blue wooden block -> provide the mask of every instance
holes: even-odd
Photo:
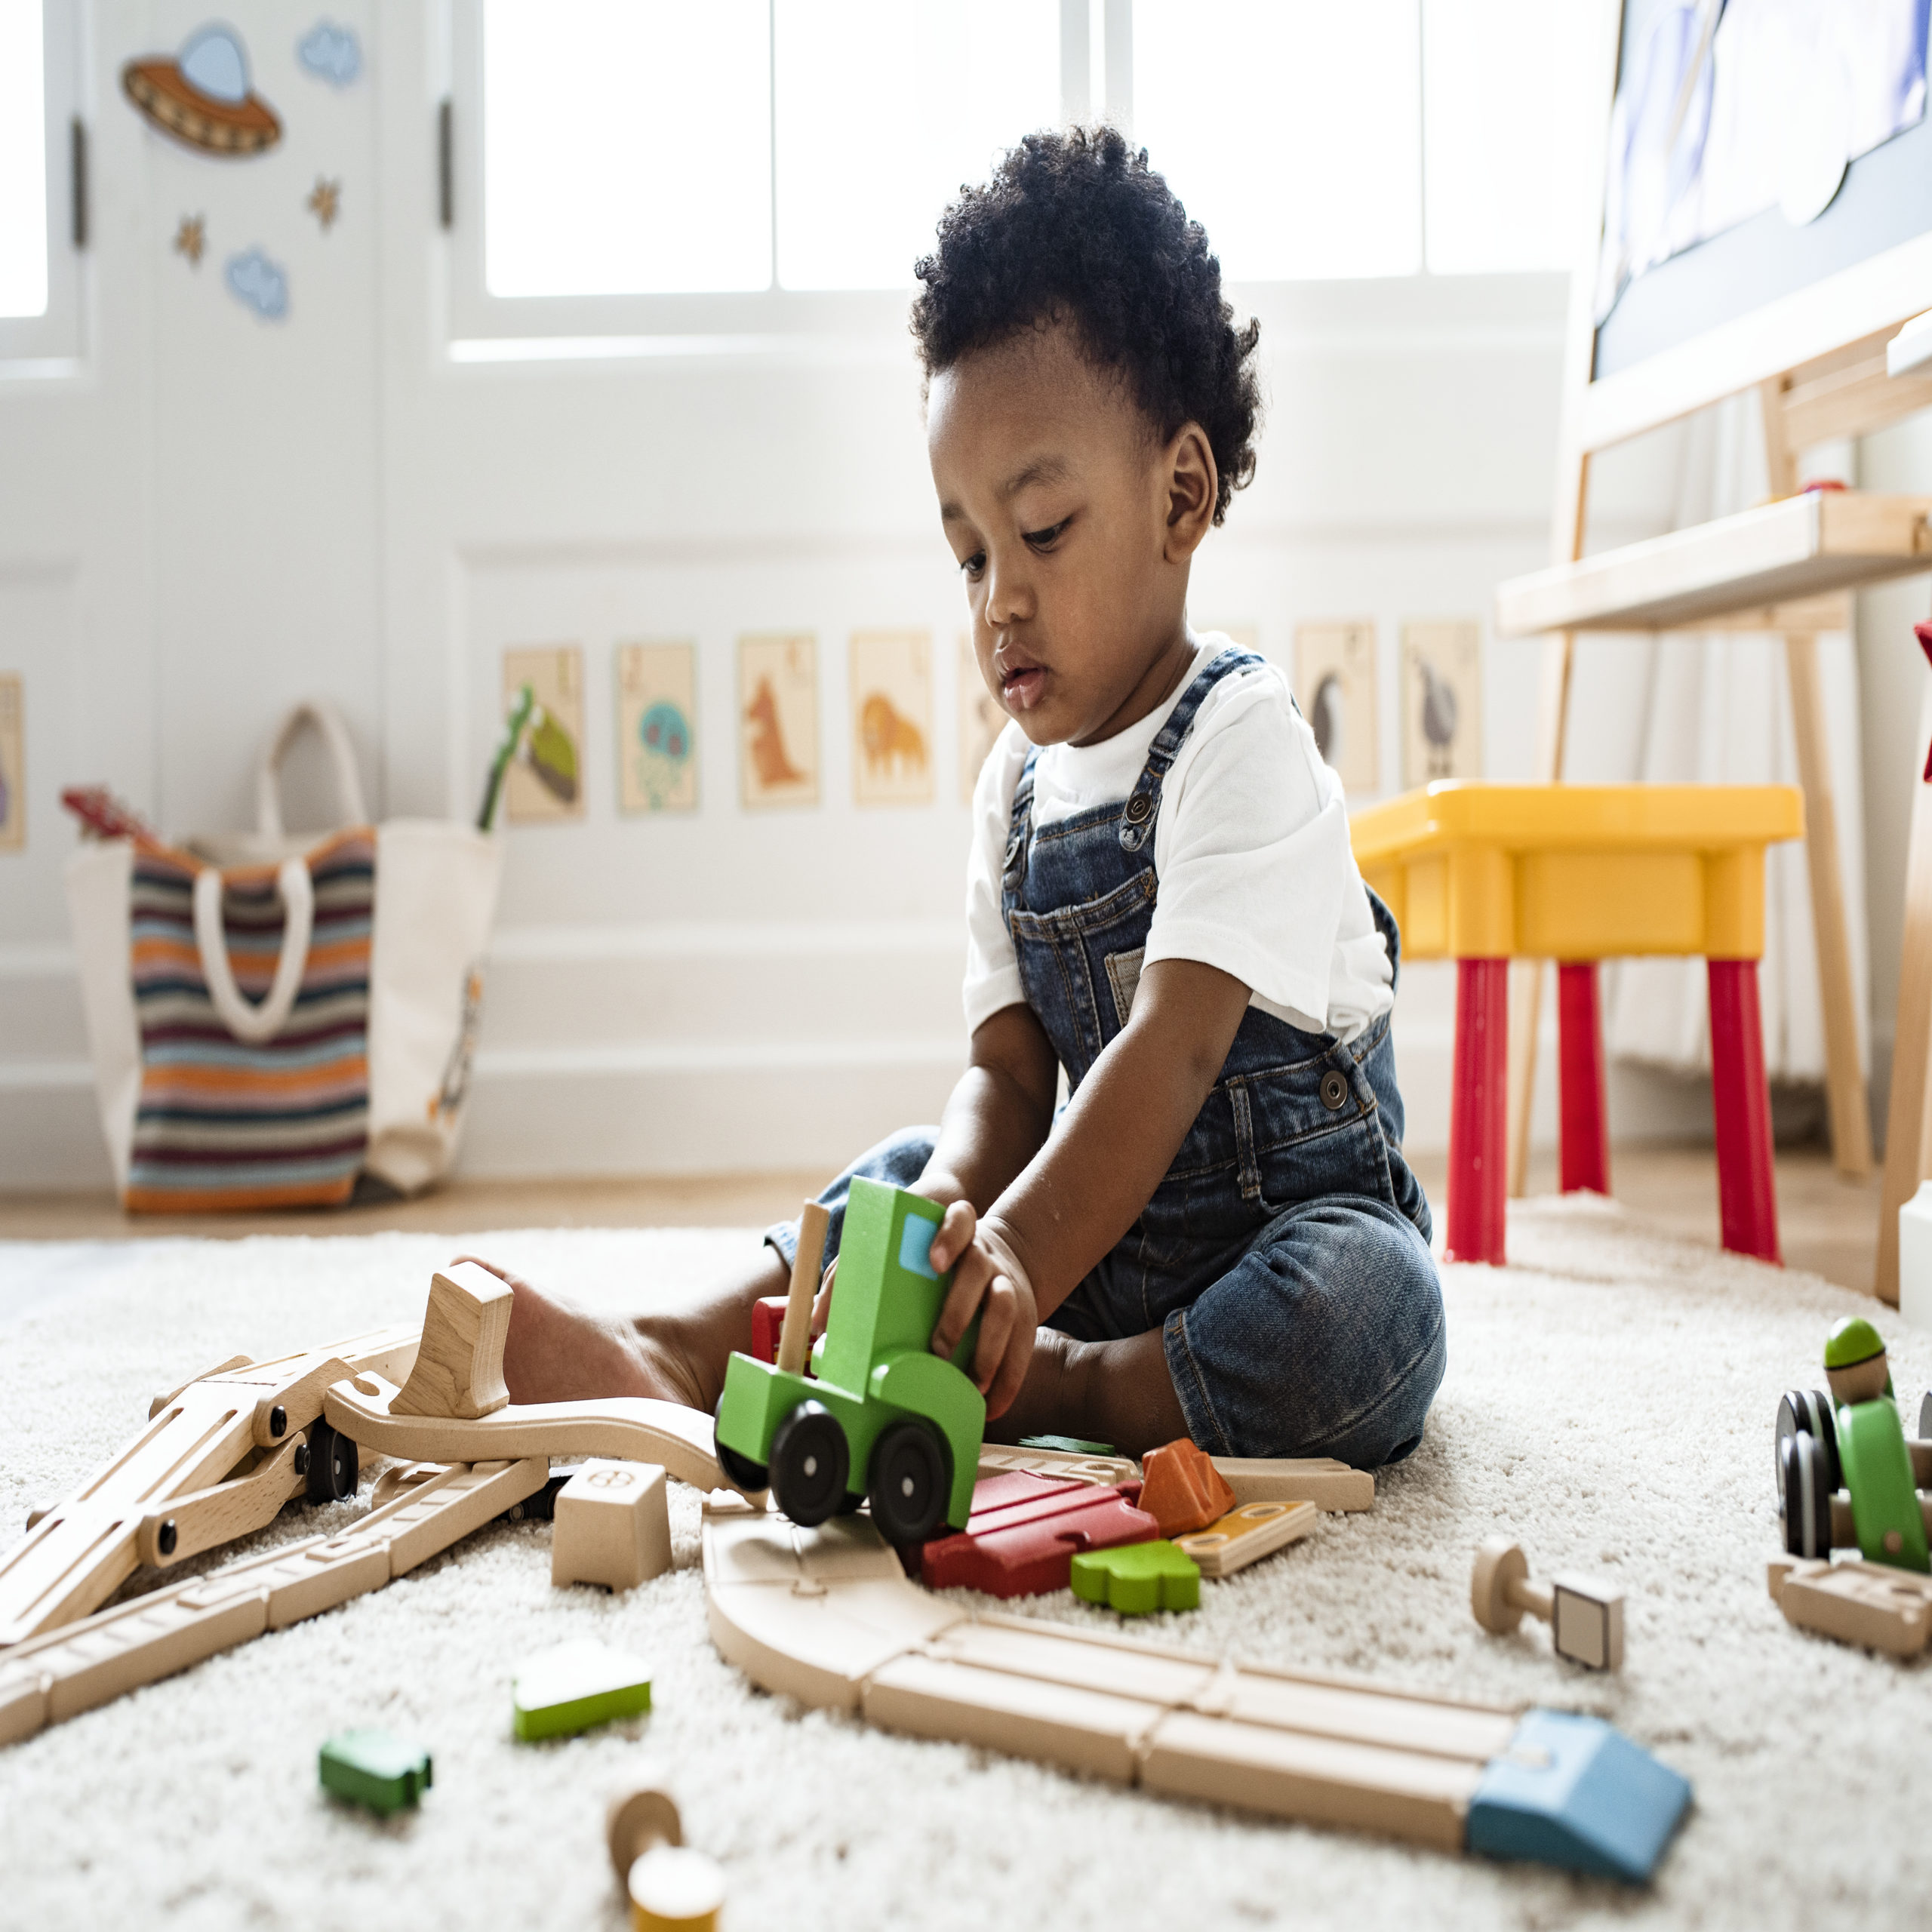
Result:
[[[1689,1783],[1606,1723],[1593,1718],[1534,1709],[1524,1715],[1508,1751],[1487,1765],[1469,1808],[1467,1848],[1500,1858],[1523,1860],[1641,1884],[1650,1879],[1690,1800]]]

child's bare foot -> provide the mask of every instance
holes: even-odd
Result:
[[[514,1299],[503,1361],[505,1380],[512,1403],[522,1404],[617,1396],[642,1396],[709,1410],[703,1380],[685,1356],[675,1316],[626,1318],[598,1314],[552,1297],[510,1272],[478,1256],[457,1257],[475,1261],[510,1285]]]
[[[1085,1343],[1048,1327],[1036,1332],[1031,1364],[1020,1394],[1008,1411],[987,1426],[988,1439],[1012,1443],[1028,1435],[1062,1434],[1109,1442],[1122,1453],[1136,1457],[1189,1434],[1167,1363],[1161,1330],[1116,1340]]]

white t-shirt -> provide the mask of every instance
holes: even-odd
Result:
[[[1141,969],[1164,958],[1188,958],[1213,965],[1250,986],[1251,1004],[1305,1031],[1352,1040],[1393,1005],[1392,967],[1352,856],[1341,782],[1324,761],[1278,667],[1260,663],[1226,675],[1207,696],[1163,784],[1152,854],[1159,888]],[[1009,722],[986,761],[976,785],[968,891],[968,955],[963,997],[969,1031],[1024,997],[1014,944],[1001,916],[1001,880],[1014,797],[1029,746],[1018,724]],[[1035,761],[1032,820],[1037,828],[1130,795],[1156,735],[1198,671],[1230,642],[1211,632],[1198,638],[1196,657],[1171,697],[1148,716],[1105,741],[1080,748],[1064,743],[1042,749]]]

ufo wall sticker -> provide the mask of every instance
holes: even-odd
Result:
[[[123,89],[137,109],[155,128],[195,151],[223,158],[241,158],[265,152],[280,141],[282,123],[272,107],[252,90],[247,54],[240,35],[233,28],[217,21],[199,27],[183,44],[177,57],[155,57],[129,61],[122,72]]]

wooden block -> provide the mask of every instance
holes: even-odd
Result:
[[[1371,1509],[1374,1498],[1374,1478],[1371,1472],[1357,1470],[1334,1459],[1251,1459],[1214,1457],[1214,1466],[1232,1490],[1236,1503],[1308,1500],[1327,1513],[1352,1512]]]
[[[1131,1459],[1118,1457],[1098,1457],[1054,1450],[983,1443],[978,1463],[978,1474],[981,1478],[1022,1470],[1103,1487],[1139,1481],[1140,1467]]]
[[[1152,1540],[1159,1533],[1155,1518],[1134,1505],[1134,1485],[1100,1489],[1081,1481],[1051,1478],[1032,1472],[1014,1471],[981,1479],[975,1490],[974,1508],[965,1531],[926,1543],[921,1555],[921,1577],[928,1589],[969,1586],[1004,1598],[1066,1589],[1072,1557],[1081,1552]]]
[[[1314,1527],[1318,1513],[1312,1502],[1260,1503],[1241,1505],[1200,1531],[1174,1538],[1177,1546],[1197,1564],[1204,1577],[1220,1578],[1230,1575],[1306,1535]]]
[[[324,1743],[318,1756],[318,1776],[322,1787],[335,1795],[386,1816],[417,1804],[421,1792],[433,1782],[430,1755],[380,1729],[368,1728],[342,1732]]]
[[[715,1932],[726,1894],[722,1870],[712,1858],[694,1849],[660,1844],[640,1857],[629,1869],[626,1882],[633,1932]]]
[[[1143,1484],[1139,1506],[1156,1518],[1162,1537],[1169,1538],[1203,1528],[1225,1515],[1236,1503],[1234,1492],[1215,1467],[1212,1459],[1188,1438],[1181,1438],[1148,1453],[1143,1460]]]
[[[598,1459],[585,1463],[557,1494],[555,1505],[552,1571],[553,1586],[592,1583],[625,1590],[670,1570],[672,1561],[665,1470],[659,1465]]]
[[[408,1379],[389,1404],[391,1414],[478,1420],[503,1408],[509,1402],[501,1362],[514,1297],[510,1285],[474,1262],[455,1263],[432,1275],[420,1345]]]
[[[1155,1540],[1078,1555],[1072,1559],[1070,1581],[1075,1595],[1128,1616],[1192,1610],[1198,1607],[1200,1573],[1196,1565],[1169,1541]]]
[[[650,1667],[636,1657],[589,1639],[568,1641],[534,1656],[520,1666],[512,1681],[513,1732],[525,1741],[574,1734],[608,1722],[648,1712],[651,1702]]]
[[[752,1306],[751,1354],[755,1359],[776,1365],[788,1302],[786,1297],[768,1297],[758,1299]]]
[[[331,1386],[325,1397],[325,1412],[331,1424],[364,1447],[402,1460],[454,1463],[540,1457],[590,1456],[655,1463],[665,1467],[670,1476],[705,1491],[730,1487],[717,1463],[711,1417],[679,1404],[638,1397],[504,1407],[476,1420],[392,1414],[392,1390],[380,1376],[360,1376]]]
[[[1836,1564],[1824,1561],[1780,1561],[1770,1566],[1771,1593],[1789,1621],[1801,1628],[1901,1657],[1916,1656],[1932,1641],[1932,1579],[1881,1564],[1854,1561]]]

